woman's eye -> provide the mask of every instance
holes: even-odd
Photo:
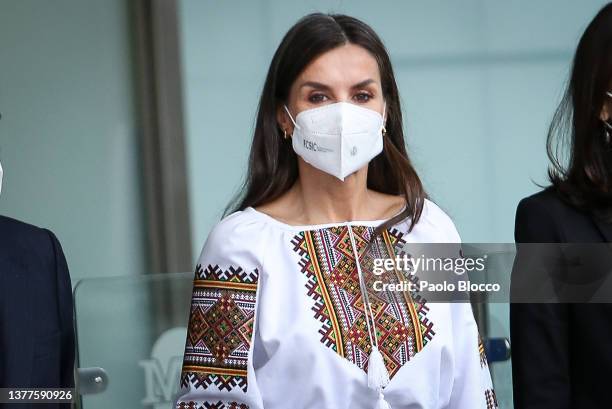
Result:
[[[364,103],[369,101],[372,97],[370,94],[363,92],[364,93],[359,93],[354,96],[354,99],[358,102]]]
[[[314,94],[309,97],[309,102],[314,103],[322,102],[326,100],[327,97],[323,94]]]

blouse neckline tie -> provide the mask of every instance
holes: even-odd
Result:
[[[383,389],[390,381],[389,375],[382,355],[379,349],[374,316],[372,312],[364,276],[361,267],[359,254],[351,225],[347,225],[349,235],[359,278],[360,289],[364,306],[364,311],[371,347],[371,351],[368,358],[368,368],[367,372],[368,382],[368,387],[375,390],[379,393],[379,398],[375,409],[392,409],[384,398]],[[371,329],[370,318],[373,328]]]

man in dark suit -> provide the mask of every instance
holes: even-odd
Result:
[[[60,243],[52,232],[0,215],[0,388],[65,388],[74,387],[75,337],[74,333],[72,289],[68,268]],[[0,404],[0,407],[25,409],[30,407],[69,408],[70,404],[48,404],[44,405],[26,404]]]

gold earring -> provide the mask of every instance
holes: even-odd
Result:
[[[383,124],[382,130],[382,134],[384,137],[387,133],[386,128]]]
[[[287,139],[287,134],[286,129],[283,129],[284,133],[284,139]]]

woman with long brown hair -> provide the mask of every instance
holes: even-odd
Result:
[[[208,236],[197,266],[177,407],[276,409],[413,408],[492,408],[497,406],[487,364],[469,303],[429,303],[406,292],[375,292],[372,288],[377,277],[371,272],[374,259],[395,258],[405,243],[460,242],[460,238],[451,219],[428,198],[406,152],[398,91],[387,50],[370,26],[349,16],[315,13],[302,18],[286,34],[272,59],[260,101],[244,192]],[[399,274],[384,276],[391,284],[409,278]]]
[[[607,303],[596,303],[593,289],[601,290],[598,279],[591,278],[601,268],[609,268],[609,248],[602,244],[612,241],[612,4],[608,3],[592,20],[581,37],[575,53],[568,86],[551,124],[547,140],[548,152],[551,163],[549,170],[550,187],[521,200],[516,211],[515,238],[517,244],[517,265],[545,260],[543,271],[546,282],[556,284],[548,300],[540,293],[537,297],[524,297],[522,283],[534,280],[534,270],[514,268],[512,280],[517,298],[527,301],[510,305],[510,328],[512,344],[512,359],[514,403],[516,409],[554,408],[558,409],[607,408],[611,406],[609,378],[612,373],[612,351],[608,340],[612,337],[612,305],[608,294]],[[587,268],[582,268],[577,276],[583,285],[571,285],[570,272],[579,270],[581,257],[598,260]],[[543,249],[582,249],[574,254],[553,251],[542,257]],[[538,243],[572,243],[572,246],[545,246]]]

